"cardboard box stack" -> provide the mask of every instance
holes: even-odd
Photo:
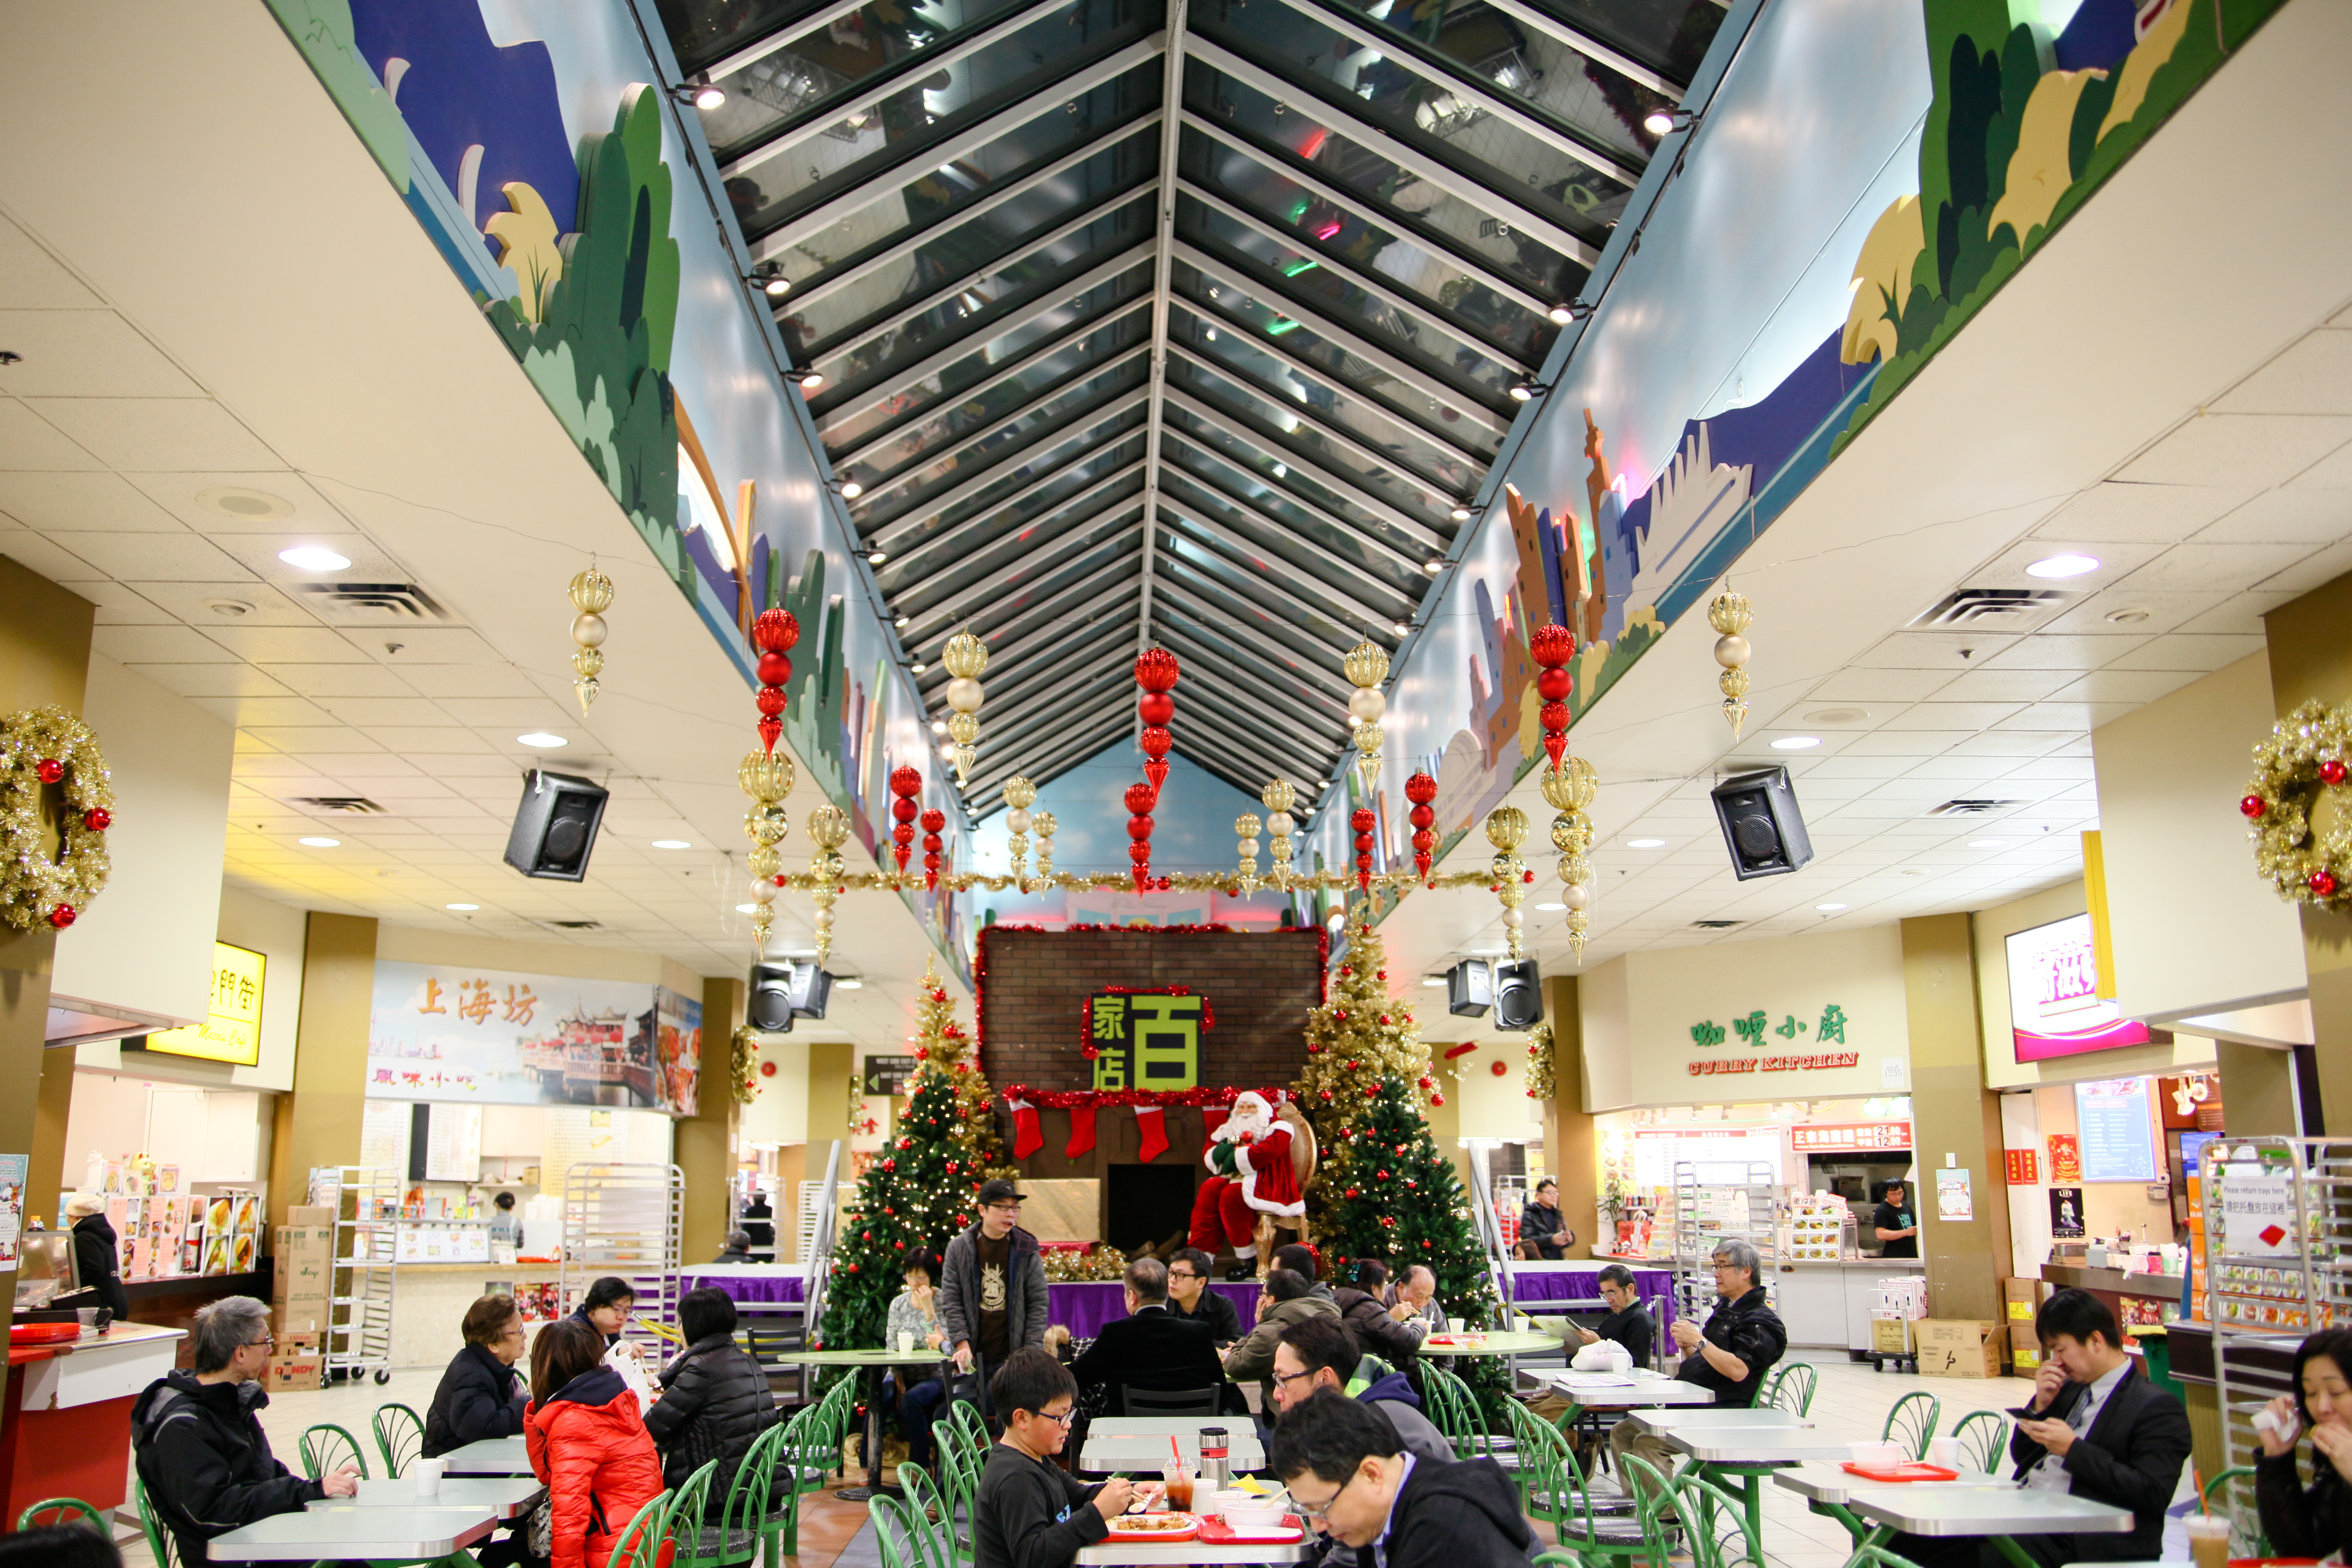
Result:
[[[1916,1324],[1918,1341],[1917,1369],[1920,1375],[1992,1378],[2003,1375],[2004,1324],[1986,1321],[1929,1319]]]
[[[2007,1334],[2011,1362],[2020,1373],[2028,1373],[2039,1368],[2042,1360],[2040,1342],[2033,1323],[2041,1303],[2047,1300],[2054,1288],[2038,1279],[2010,1278],[2002,1279]]]
[[[328,1327],[333,1268],[334,1226],[331,1207],[298,1206],[288,1209],[288,1223],[277,1227],[273,1235],[274,1265],[272,1279],[273,1331],[282,1353],[297,1336],[310,1336],[315,1362],[316,1337]]]

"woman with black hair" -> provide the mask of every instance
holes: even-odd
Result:
[[[2266,1405],[2256,1428],[2263,1449],[2255,1468],[2260,1521],[2275,1555],[2311,1558],[2346,1554],[2352,1547],[2352,1329],[2329,1329],[2309,1335],[2296,1351],[2294,1367],[2294,1394],[2279,1395]],[[2312,1487],[2303,1488],[2295,1461],[2298,1438],[2307,1432],[2314,1453]]]
[[[742,1458],[777,1417],[776,1403],[765,1372],[733,1339],[738,1321],[736,1303],[722,1289],[706,1286],[688,1292],[679,1301],[678,1321],[688,1347],[659,1374],[663,1394],[645,1415],[645,1424],[662,1457],[665,1484],[676,1489],[706,1461],[721,1461],[708,1497],[709,1518],[720,1517]]]

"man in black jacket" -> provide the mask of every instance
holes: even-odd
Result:
[[[460,1328],[466,1342],[446,1371],[426,1413],[422,1457],[437,1457],[478,1441],[521,1435],[528,1394],[513,1367],[525,1352],[525,1331],[513,1298],[502,1294],[480,1297],[466,1312]]]
[[[2113,1311],[2087,1290],[2057,1290],[2037,1311],[2035,1328],[2045,1355],[2026,1415],[2018,1419],[2011,1447],[2015,1478],[2024,1489],[2061,1492],[2128,1510],[2136,1516],[2132,1532],[2015,1537],[2015,1544],[2044,1564],[2160,1558],[2166,1518],[2191,1447],[2190,1426],[2181,1403],[2146,1380],[2121,1345],[2121,1333]],[[1898,1536],[1887,1543],[1889,1551],[1942,1568],[1973,1561],[1992,1566],[2004,1561],[1985,1546],[1967,1554],[1953,1552],[1946,1542]]]
[[[954,1396],[982,1405],[984,1412],[992,1371],[1018,1349],[1042,1345],[1048,1321],[1047,1286],[1037,1238],[1018,1226],[1019,1205],[1024,1197],[1011,1181],[998,1178],[983,1184],[977,1195],[981,1219],[971,1228],[951,1239],[946,1251],[936,1298],[945,1342],[959,1373],[974,1374],[959,1381]]]
[[[1400,1321],[1380,1300],[1388,1278],[1384,1264],[1366,1258],[1355,1265],[1356,1286],[1336,1286],[1332,1294],[1347,1331],[1359,1353],[1377,1356],[1394,1368],[1402,1369],[1418,1356],[1422,1334]]]
[[[1213,1341],[1222,1350],[1245,1337],[1234,1302],[1207,1287],[1214,1266],[1207,1252],[1189,1247],[1173,1254],[1168,1261],[1171,1313],[1181,1318],[1200,1320],[1211,1324]]]
[[[137,1471],[152,1506],[173,1535],[183,1564],[208,1563],[208,1541],[267,1517],[302,1510],[310,1501],[356,1495],[357,1470],[345,1467],[315,1480],[295,1476],[275,1458],[257,1415],[269,1401],[258,1381],[273,1347],[265,1304],[250,1297],[230,1296],[200,1309],[192,1333],[194,1371],[174,1370],[145,1389],[135,1403],[131,1418]]]
[[[1570,1324],[1581,1346],[1607,1341],[1624,1346],[1635,1369],[1649,1367],[1655,1342],[1655,1324],[1636,1292],[1636,1279],[1624,1265],[1612,1262],[1598,1271],[1598,1288],[1610,1310],[1595,1330]]]
[[[775,1399],[764,1370],[733,1341],[739,1315],[732,1299],[717,1287],[703,1287],[688,1292],[678,1302],[678,1325],[689,1344],[659,1375],[662,1394],[645,1414],[646,1427],[662,1456],[665,1485],[676,1489],[706,1462],[719,1461],[708,1498],[709,1517],[721,1517],[739,1464],[754,1443],[777,1419]]]
[[[1373,1406],[1349,1399],[1338,1389],[1321,1389],[1287,1409],[1273,1429],[1269,1466],[1287,1488],[1300,1515],[1331,1539],[1380,1568],[1525,1568],[1535,1542],[1510,1479],[1490,1458],[1451,1464],[1406,1453],[1390,1421]]]
[[[1717,1242],[1710,1259],[1719,1297],[1703,1331],[1683,1319],[1672,1324],[1672,1336],[1683,1357],[1675,1377],[1712,1391],[1718,1407],[1750,1407],[1764,1376],[1787,1351],[1787,1330],[1769,1304],[1759,1279],[1760,1258],[1752,1245],[1736,1237]],[[1641,1433],[1631,1421],[1622,1421],[1610,1429],[1611,1454],[1621,1461],[1628,1454],[1640,1458],[1667,1476],[1673,1472],[1676,1453],[1660,1437]]]
[[[1072,1370],[1082,1390],[1099,1385],[1111,1391],[1101,1408],[1116,1414],[1120,1388],[1167,1391],[1222,1389],[1226,1379],[1207,1322],[1175,1317],[1168,1309],[1168,1266],[1148,1256],[1129,1263],[1124,1276],[1127,1317],[1105,1323],[1092,1344],[1073,1363]]]
[[[1147,1501],[1159,1490],[1157,1482],[1139,1486],[1122,1478],[1089,1487],[1050,1462],[1066,1443],[1075,1412],[1076,1381],[1053,1355],[1037,1346],[1013,1352],[993,1375],[990,1395],[1004,1422],[1003,1437],[992,1447],[976,1489],[971,1509],[972,1568],[1068,1568],[1078,1551],[1105,1538],[1109,1522],[1139,1498]]]

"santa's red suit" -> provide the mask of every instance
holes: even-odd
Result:
[[[1203,1162],[1213,1173],[1198,1190],[1188,1237],[1191,1245],[1213,1255],[1222,1241],[1230,1245],[1237,1259],[1256,1258],[1255,1231],[1259,1213],[1289,1219],[1303,1215],[1305,1205],[1292,1161],[1293,1135],[1288,1127],[1275,1119],[1265,1098],[1253,1092],[1237,1097],[1231,1116],[1213,1132]]]

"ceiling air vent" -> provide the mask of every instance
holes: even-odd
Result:
[[[2079,595],[2070,591],[2053,589],[1963,588],[1952,593],[1909,623],[1909,629],[1973,629],[2024,630],[2045,622]]]
[[[365,797],[350,796],[346,797],[298,797],[295,803],[316,811],[358,815],[380,815],[384,813],[384,807]]]
[[[1981,816],[2011,808],[2023,803],[2016,801],[1985,798],[1954,798],[1936,806],[1922,815],[1927,817],[1963,817]]]
[[[315,582],[293,584],[322,619],[337,624],[370,626],[448,623],[453,619],[426,591],[415,584],[395,583]]]
[[[602,929],[601,922],[592,920],[568,920],[566,921],[553,921],[546,923],[556,929],[571,931],[591,931]]]
[[[1694,929],[1715,931],[1733,928],[1748,923],[1742,921],[1723,919],[1696,920],[1691,923]]]

